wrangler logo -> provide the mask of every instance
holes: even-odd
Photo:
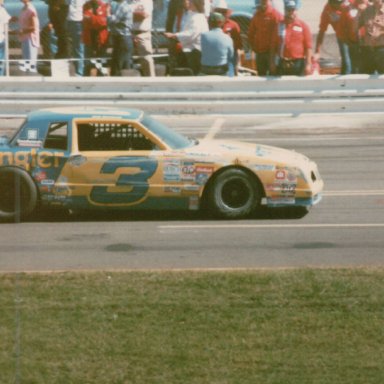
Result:
[[[12,165],[21,167],[28,171],[32,168],[32,169],[37,167],[42,168],[55,168],[59,167],[59,162],[60,158],[64,157],[64,152],[56,152],[43,150],[39,150],[34,148],[29,151],[7,152],[0,152],[0,165],[4,166],[8,165]]]

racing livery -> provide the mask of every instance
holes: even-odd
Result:
[[[222,140],[192,140],[172,130],[142,111],[133,109],[84,107],[43,109],[31,112],[12,139],[0,138],[0,219],[9,220],[28,215],[41,205],[75,210],[92,209],[209,209],[218,217],[238,219],[246,217],[262,205],[274,207],[283,206],[311,206],[320,201],[323,183],[315,163],[299,153],[269,146]]]

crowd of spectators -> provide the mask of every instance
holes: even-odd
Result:
[[[321,50],[328,27],[334,29],[339,49],[342,74],[361,73],[384,73],[384,0],[326,0],[320,16],[318,31],[312,31],[307,23],[300,16],[301,0],[255,0],[256,9],[247,32],[248,43],[255,55],[256,67],[258,76],[277,75],[309,75],[318,70]],[[92,58],[108,57],[107,50],[111,46],[110,65],[111,76],[121,76],[124,70],[133,68],[133,55],[139,57],[141,76],[155,76],[155,68],[152,43],[152,22],[153,0],[115,0],[111,2],[104,0],[47,0],[49,23],[45,30],[54,41],[51,52],[54,58],[73,60],[76,76],[90,76],[92,68]],[[230,18],[231,12],[225,0],[169,0],[164,35],[168,42],[168,52],[167,75],[210,75],[237,76],[243,44],[240,26]],[[40,29],[38,16],[31,0],[22,0],[23,6],[18,18],[18,29],[9,33],[17,34],[21,43],[22,57],[31,61],[33,70],[35,70],[40,41],[39,35]],[[0,0],[0,75],[4,74],[4,44],[5,36],[3,26],[14,21],[8,14],[2,4],[4,0]],[[312,41],[312,32],[317,32],[316,42]]]

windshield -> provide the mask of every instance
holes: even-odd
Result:
[[[156,135],[172,149],[181,149],[186,148],[192,146],[194,142],[188,138],[172,130],[168,127],[162,123],[153,119],[153,118],[148,115],[144,115],[144,116],[141,122],[143,125]]]

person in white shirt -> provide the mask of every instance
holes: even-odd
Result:
[[[133,14],[133,31],[132,31],[135,47],[140,58],[141,72],[143,76],[155,76],[155,67],[153,58],[152,35],[152,22],[153,0],[125,0],[132,6]]]
[[[0,76],[4,76],[5,72],[5,55],[6,37],[7,37],[5,33],[6,31],[6,27],[10,21],[11,17],[6,10],[3,5],[3,0],[0,0]]]
[[[187,10],[184,17],[182,30],[176,33],[168,32],[164,33],[166,37],[172,39],[177,39],[181,44],[183,51],[186,56],[189,68],[190,68],[195,76],[200,72],[201,48],[201,34],[209,30],[207,18],[205,17],[204,10],[204,3],[200,0],[185,0],[185,7]]]

